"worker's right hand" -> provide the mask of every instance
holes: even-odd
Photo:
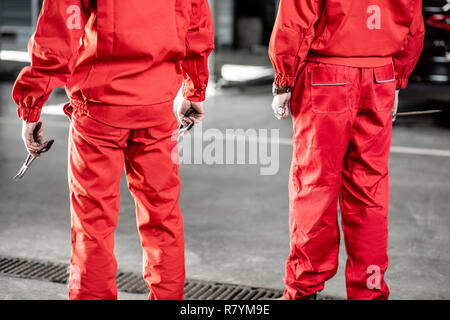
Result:
[[[289,92],[290,93],[285,93],[277,95],[273,98],[272,104],[272,108],[275,116],[276,117],[280,120],[285,119],[289,114],[290,103],[291,97],[291,93]],[[282,115],[278,113],[278,111],[281,107],[284,111]]]
[[[203,118],[205,113],[204,109],[203,102],[198,102],[190,101],[185,99],[182,103],[178,108],[177,113],[179,119],[183,126],[187,126],[188,125],[192,122],[200,122]],[[184,116],[187,111],[192,108],[196,112],[192,113],[188,118]]]
[[[23,121],[22,130],[22,139],[28,152],[35,157],[39,157],[38,151],[45,147],[46,144],[43,144],[43,132],[44,126],[41,118],[38,122],[29,122]],[[33,132],[39,122],[42,122],[41,128],[39,130],[37,137],[37,141],[35,141],[33,136]]]

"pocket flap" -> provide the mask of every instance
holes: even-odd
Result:
[[[391,82],[395,81],[395,73],[394,68],[392,64],[387,65],[382,67],[374,68],[374,73],[375,81],[378,83]]]
[[[331,86],[344,85],[348,83],[348,75],[347,70],[340,67],[329,65],[323,66],[325,65],[321,65],[312,67],[311,82],[311,86]]]

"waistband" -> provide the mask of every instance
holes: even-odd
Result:
[[[139,129],[152,127],[166,123],[169,121],[177,121],[173,111],[173,99],[165,102],[141,106],[130,106],[102,104],[85,100],[75,99],[71,98],[69,103],[65,106],[64,111],[71,119],[73,111],[76,109],[79,115],[84,114],[97,121],[113,127],[125,129]]]
[[[310,53],[305,60],[311,62],[318,62],[337,65],[342,65],[351,67],[370,68],[381,67],[392,63],[393,61],[392,57],[337,57],[321,56]]]

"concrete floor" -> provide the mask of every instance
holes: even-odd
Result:
[[[276,176],[260,176],[258,165],[185,165],[181,167],[182,189],[180,201],[184,217],[187,257],[187,276],[193,278],[275,288],[283,288],[284,263],[289,249],[287,182],[291,149],[290,144],[281,144],[280,149],[280,171]],[[390,266],[387,277],[392,299],[450,299],[450,156],[450,129],[437,125],[433,117],[399,119],[394,129],[393,146],[444,150],[444,156],[393,153],[390,160],[391,176],[390,230]],[[44,115],[46,137],[57,139],[54,148],[35,164],[24,180],[15,183],[10,180],[19,168],[26,154],[20,138],[20,123],[15,114],[15,107],[10,99],[11,82],[2,82],[0,88],[0,173],[0,254],[68,263],[70,250],[67,175],[67,140],[69,121],[63,116]],[[213,128],[224,130],[228,128],[280,128],[280,138],[290,139],[291,121],[278,122],[272,115],[270,108],[270,87],[263,86],[244,90],[230,89],[219,93],[207,101],[207,113],[202,129]],[[116,254],[120,269],[137,272],[141,271],[141,252],[135,224],[134,204],[123,179],[120,217],[116,235]],[[64,298],[63,287],[38,281],[10,279],[2,276],[0,280],[0,299],[34,298],[24,289],[32,286],[36,291],[55,288],[47,298]],[[345,298],[344,268],[345,264],[345,249],[341,247],[339,273],[327,283],[324,294],[340,298]],[[53,105],[65,101],[65,96],[54,94],[47,105]],[[404,101],[412,98],[417,91],[413,88],[404,94]]]
[[[0,300],[67,300],[67,285],[60,284],[36,280],[12,278],[13,277],[0,276]],[[133,294],[122,292],[118,292],[118,300],[145,300],[148,295],[140,294]]]

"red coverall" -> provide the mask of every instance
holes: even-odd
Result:
[[[33,63],[21,71],[13,90],[13,99],[17,103],[19,117],[28,122],[38,122],[42,107],[53,89],[65,85],[71,102],[65,106],[65,111],[71,118],[69,145],[69,183],[71,195],[72,247],[69,299],[117,299],[117,292],[115,280],[117,265],[113,254],[115,230],[119,211],[120,179],[125,165],[129,188],[135,200],[138,228],[143,249],[143,268],[144,278],[150,289],[149,299],[182,299],[185,277],[182,217],[178,204],[180,188],[178,165],[171,160],[172,151],[176,151],[177,143],[171,136],[177,128],[177,122],[172,110],[173,101],[184,79],[184,98],[193,101],[203,101],[208,80],[207,59],[214,46],[212,18],[207,0],[180,0],[176,1],[156,0],[111,0],[99,3],[95,0],[44,0],[35,35],[31,38],[28,49]]]
[[[389,291],[383,277],[388,265],[388,161],[392,129],[392,112],[396,89],[404,88],[422,50],[424,33],[421,0],[281,0],[279,12],[271,40],[269,53],[276,72],[275,83],[280,86],[294,87],[291,102],[294,147],[289,186],[291,251],[286,264],[285,299],[301,299],[324,288],[324,282],[332,277],[338,269],[339,231],[337,220],[337,206],[339,198],[347,254],[346,277],[348,299],[388,299]]]

